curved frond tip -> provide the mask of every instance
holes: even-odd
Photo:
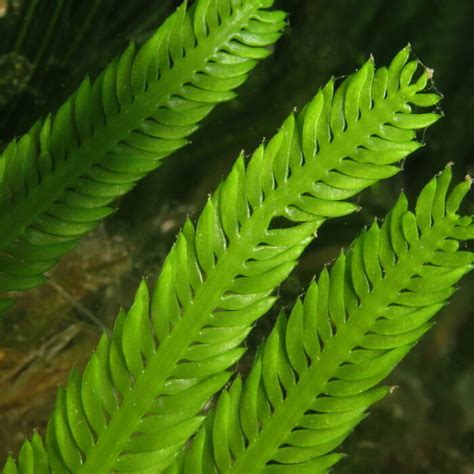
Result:
[[[54,414],[49,422],[45,445],[53,469],[78,473],[137,472],[155,472],[170,466],[189,437],[200,428],[207,400],[227,382],[230,375],[227,371],[244,354],[242,344],[255,321],[269,310],[275,300],[274,290],[292,271],[305,248],[315,237],[316,231],[326,219],[347,215],[359,208],[347,199],[367,187],[399,170],[397,163],[419,147],[415,131],[436,121],[440,116],[431,112],[419,115],[412,113],[411,105],[421,102],[428,79],[426,71],[413,80],[417,63],[409,62],[409,50],[403,49],[388,68],[375,69],[372,59],[336,89],[334,81],[330,81],[300,114],[290,116],[267,145],[261,145],[247,162],[241,155],[230,173],[207,202],[196,225],[187,221],[162,268],[150,300],[146,284],[141,285],[132,308],[118,316],[111,339],[104,336],[82,375],[73,373],[66,389],[60,392]]]
[[[459,249],[459,240],[474,239],[474,227],[471,217],[461,217],[457,212],[462,199],[470,188],[471,179],[457,185],[448,195],[451,171],[448,167],[439,177],[433,179],[422,191],[417,201],[415,213],[408,210],[406,197],[402,195],[381,226],[375,223],[356,240],[347,254],[342,253],[330,270],[323,271],[317,282],[311,284],[304,298],[296,302],[289,316],[281,314],[270,336],[261,349],[245,382],[238,377],[221,395],[217,404],[191,445],[166,472],[170,474],[179,473],[323,473],[340,460],[342,454],[333,452],[365,416],[368,407],[386,395],[390,389],[378,385],[431,326],[430,320],[446,303],[455,290],[454,286],[474,265],[474,253]]]

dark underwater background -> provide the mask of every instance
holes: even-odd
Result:
[[[152,281],[186,216],[196,217],[207,196],[227,172],[241,149],[251,152],[266,137],[271,137],[291,109],[304,105],[331,76],[340,77],[351,73],[372,54],[377,65],[385,65],[408,42],[423,63],[434,70],[434,85],[445,97],[440,106],[446,116],[422,136],[427,145],[404,163],[404,173],[364,193],[360,199],[365,209],[356,215],[326,224],[292,276],[281,288],[278,308],[260,322],[251,336],[250,347],[255,347],[266,336],[279,307],[288,304],[302,292],[311,278],[377,216],[383,216],[393,204],[401,188],[413,199],[425,183],[451,161],[456,179],[474,173],[474,2],[470,0],[331,0],[279,0],[277,6],[289,12],[289,25],[271,57],[261,63],[240,91],[237,100],[216,108],[189,146],[174,155],[119,202],[119,211],[88,238],[53,271],[50,284],[22,295],[15,309],[0,322],[0,466],[9,451],[16,452],[23,438],[30,435],[33,428],[43,429],[52,405],[57,384],[63,383],[71,366],[84,364],[103,327],[111,327],[118,307],[129,305],[142,274]],[[450,305],[438,316],[436,325],[387,380],[399,389],[372,408],[371,414],[344,443],[343,450],[349,455],[333,471],[342,474],[474,474],[474,277],[464,278]],[[40,115],[54,111],[88,73],[92,78],[132,40],[143,41],[180,2],[169,0],[14,0],[0,3],[0,147],[26,131]],[[472,193],[466,212],[474,212]]]

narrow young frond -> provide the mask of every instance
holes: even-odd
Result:
[[[341,254],[330,270],[324,270],[317,281],[311,284],[303,300],[298,300],[287,319],[282,313],[268,339],[259,352],[249,375],[243,384],[239,377],[222,394],[208,421],[196,436],[192,445],[167,472],[171,473],[324,473],[341,458],[341,454],[332,452],[365,417],[367,408],[387,394],[389,388],[377,386],[400,361],[431,326],[430,320],[446,303],[455,290],[454,285],[474,266],[474,253],[459,249],[459,240],[474,239],[473,218],[457,215],[460,202],[470,188],[471,180],[458,184],[448,196],[447,192],[451,178],[451,171],[448,167],[439,177],[433,179],[422,191],[417,201],[415,213],[408,210],[405,195],[401,196],[381,227],[376,222],[355,241],[347,255]]]
[[[273,0],[197,0],[189,10],[186,1],[139,50],[132,44],[102,72],[98,79],[93,82],[86,78],[75,93],[61,106],[56,114],[36,123],[26,135],[8,145],[0,159],[0,291],[22,290],[36,286],[45,279],[44,273],[85,234],[94,228],[98,222],[113,211],[109,204],[132,188],[139,179],[159,166],[163,158],[187,144],[187,137],[194,132],[216,104],[232,99],[236,94],[232,91],[242,84],[260,59],[270,54],[270,47],[278,39],[285,24],[284,12],[265,10],[273,4]]]
[[[150,309],[146,286],[142,283],[131,311],[118,317],[111,339],[104,335],[82,376],[74,371],[66,389],[60,392],[55,410],[48,427],[46,447],[51,464],[59,472],[67,470],[77,473],[136,472],[154,472],[165,469],[202,422],[200,412],[210,397],[224,385],[230,375],[227,371],[244,353],[241,345],[255,321],[273,305],[275,288],[289,275],[306,246],[314,239],[316,231],[326,219],[345,215],[356,210],[357,206],[345,200],[368,186],[399,171],[394,164],[419,147],[414,130],[425,127],[439,119],[436,113],[412,114],[410,104],[422,103],[428,78],[426,70],[412,83],[417,63],[408,62],[410,51],[406,48],[395,57],[390,67],[375,71],[372,59],[334,91],[334,81],[330,81],[300,114],[290,116],[267,146],[261,145],[246,165],[241,155],[228,176],[209,199],[195,227],[188,221],[163,265],[152,295]]]

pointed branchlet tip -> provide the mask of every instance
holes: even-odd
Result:
[[[462,181],[455,185],[453,189],[450,192],[447,199],[446,208],[447,214],[457,215],[463,201],[470,190],[472,185],[472,179],[470,175],[466,175]],[[469,216],[457,216],[457,224],[462,227],[471,223],[473,219]],[[443,175],[449,174],[449,181],[451,181],[452,173],[451,168],[452,164],[451,162],[446,165],[446,169],[435,178],[438,180],[442,179]]]
[[[394,71],[398,71],[407,63],[409,58],[412,53],[411,46],[409,43],[407,46],[406,46],[398,52],[392,60],[388,68],[389,70]]]
[[[398,197],[395,203],[395,204],[390,212],[392,212],[395,208],[400,206],[405,209],[408,208],[408,199],[406,194],[403,188],[402,188]]]
[[[421,60],[413,52],[411,44],[407,42],[407,45],[400,51],[396,55],[393,59],[389,67],[389,70],[400,70],[407,64],[411,55],[415,58],[416,63],[422,66],[424,70],[420,77],[416,82],[416,87],[418,91],[424,90],[428,82],[433,78],[434,70],[429,68],[423,64]],[[433,86],[435,90],[437,95],[441,96]]]
[[[407,62],[409,57],[414,54],[412,48],[412,46],[410,42],[409,41],[403,49],[396,55],[393,61],[394,61],[398,58],[403,58],[403,62],[405,63]]]
[[[183,1],[175,10],[175,14],[180,14],[186,13],[186,12],[188,9],[188,5],[189,1],[187,0],[183,0]]]
[[[148,287],[146,281],[146,277],[142,277],[140,281],[139,287],[139,291],[148,291]]]
[[[141,309],[145,306],[148,305],[149,299],[149,292],[148,285],[147,285],[145,277],[143,277],[136,292],[135,296],[134,301],[130,310],[131,311],[137,307]]]
[[[293,110],[288,116],[278,130],[278,133],[273,137],[271,141],[275,140],[275,139],[279,140],[283,139],[282,135],[289,135],[293,134],[295,127],[296,122],[300,122],[300,121],[304,115],[306,106],[301,112],[297,114],[296,107]]]
[[[364,81],[367,81],[367,78],[372,81],[375,71],[375,60],[372,54],[370,54],[369,58],[368,58],[357,73],[363,75]]]
[[[395,385],[393,385],[388,387],[388,391],[389,395],[392,395],[395,391],[399,389],[399,386]]]
[[[368,58],[362,66],[361,69],[374,69],[375,67],[375,59],[372,53],[371,53]]]
[[[433,68],[425,67],[425,74],[426,74],[428,79],[431,80],[433,79],[434,73],[435,72]]]
[[[314,301],[317,297],[318,291],[318,286],[317,279],[315,275],[314,274],[308,286],[304,295],[303,302],[304,305],[309,304],[310,301]]]
[[[434,92],[440,97],[440,101],[444,96],[438,91],[434,85],[433,80],[434,75],[435,71],[434,69],[429,67],[423,63],[420,59],[413,51],[409,43],[409,53],[414,56],[418,64],[423,67],[423,73],[419,79],[417,83],[421,86],[421,90],[425,88],[428,82],[430,82]]]
[[[195,229],[192,221],[189,215],[187,215],[185,219],[185,220],[182,231],[183,237],[187,240],[191,238],[192,239],[194,235],[195,231]]]
[[[447,176],[448,181],[451,181],[452,177],[452,168],[454,164],[455,163],[451,161],[447,163],[446,162],[445,168],[439,172],[438,173],[436,176],[437,179],[439,179],[445,176]]]
[[[7,460],[4,467],[2,471],[2,473],[17,473],[17,470],[14,459],[11,452],[9,452]]]
[[[241,169],[245,167],[245,155],[244,151],[241,151],[238,156],[236,161],[232,169],[231,174],[234,170],[235,169],[239,168]]]
[[[288,116],[283,123],[279,130],[280,131],[288,131],[293,130],[296,120],[296,112],[297,114],[296,107],[294,109]],[[301,113],[299,115],[303,114],[304,108]]]
[[[316,277],[317,276],[313,275],[305,292],[303,293],[305,294],[309,291],[314,287],[317,285]]]
[[[272,7],[275,2],[275,0],[259,0],[258,3],[259,3],[261,8],[268,8]],[[248,0],[247,3],[253,3],[254,0]]]
[[[274,329],[274,331],[278,331],[280,335],[285,332],[284,331],[286,327],[287,319],[287,315],[286,310],[282,308],[279,312]]]

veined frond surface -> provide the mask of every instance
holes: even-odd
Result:
[[[375,70],[372,59],[334,91],[334,81],[330,81],[298,116],[291,115],[267,146],[261,145],[246,165],[241,155],[227,178],[208,201],[195,227],[188,221],[165,262],[154,289],[150,306],[146,284],[141,285],[131,311],[118,317],[111,339],[104,335],[82,376],[74,371],[66,389],[60,393],[55,411],[48,426],[46,449],[51,466],[58,472],[92,473],[123,472],[155,472],[165,469],[202,422],[200,412],[210,397],[226,383],[230,375],[227,371],[245,352],[241,345],[253,323],[271,307],[275,299],[272,292],[291,272],[304,248],[314,239],[316,230],[326,219],[352,213],[358,206],[344,200],[382,178],[395,174],[399,168],[393,165],[419,147],[414,130],[428,126],[440,117],[435,113],[413,114],[410,104],[431,105],[440,100],[437,95],[424,93],[428,78],[427,70],[412,82],[418,62],[408,62],[410,51],[406,47],[395,58],[389,68]],[[276,217],[288,219],[283,225]]]
[[[221,395],[214,411],[189,448],[167,472],[172,473],[324,473],[341,458],[341,454],[331,453],[364,417],[369,406],[387,394],[388,387],[376,387],[431,326],[430,320],[446,303],[455,290],[454,286],[462,276],[473,269],[474,253],[459,249],[459,240],[474,239],[474,226],[470,217],[461,217],[457,213],[461,201],[470,188],[470,179],[458,185],[447,195],[452,173],[449,168],[425,187],[418,199],[414,213],[408,210],[406,197],[402,195],[382,225],[375,223],[356,240],[347,255],[342,253],[330,270],[324,270],[316,283],[311,284],[303,300],[297,300],[288,319],[282,314],[267,341],[261,349],[245,382],[239,378]]]
[[[273,4],[273,0],[197,0],[189,10],[186,1],[139,50],[132,43],[122,55],[113,61],[93,83],[87,78],[54,116],[37,122],[25,136],[9,144],[0,159],[0,291],[21,290],[35,286],[45,280],[44,273],[83,235],[94,228],[100,220],[113,211],[109,204],[132,188],[139,179],[159,166],[163,158],[185,145],[188,137],[216,104],[232,99],[235,95],[233,90],[244,82],[259,60],[270,53],[269,47],[277,40],[285,24],[284,12],[266,10]]]

